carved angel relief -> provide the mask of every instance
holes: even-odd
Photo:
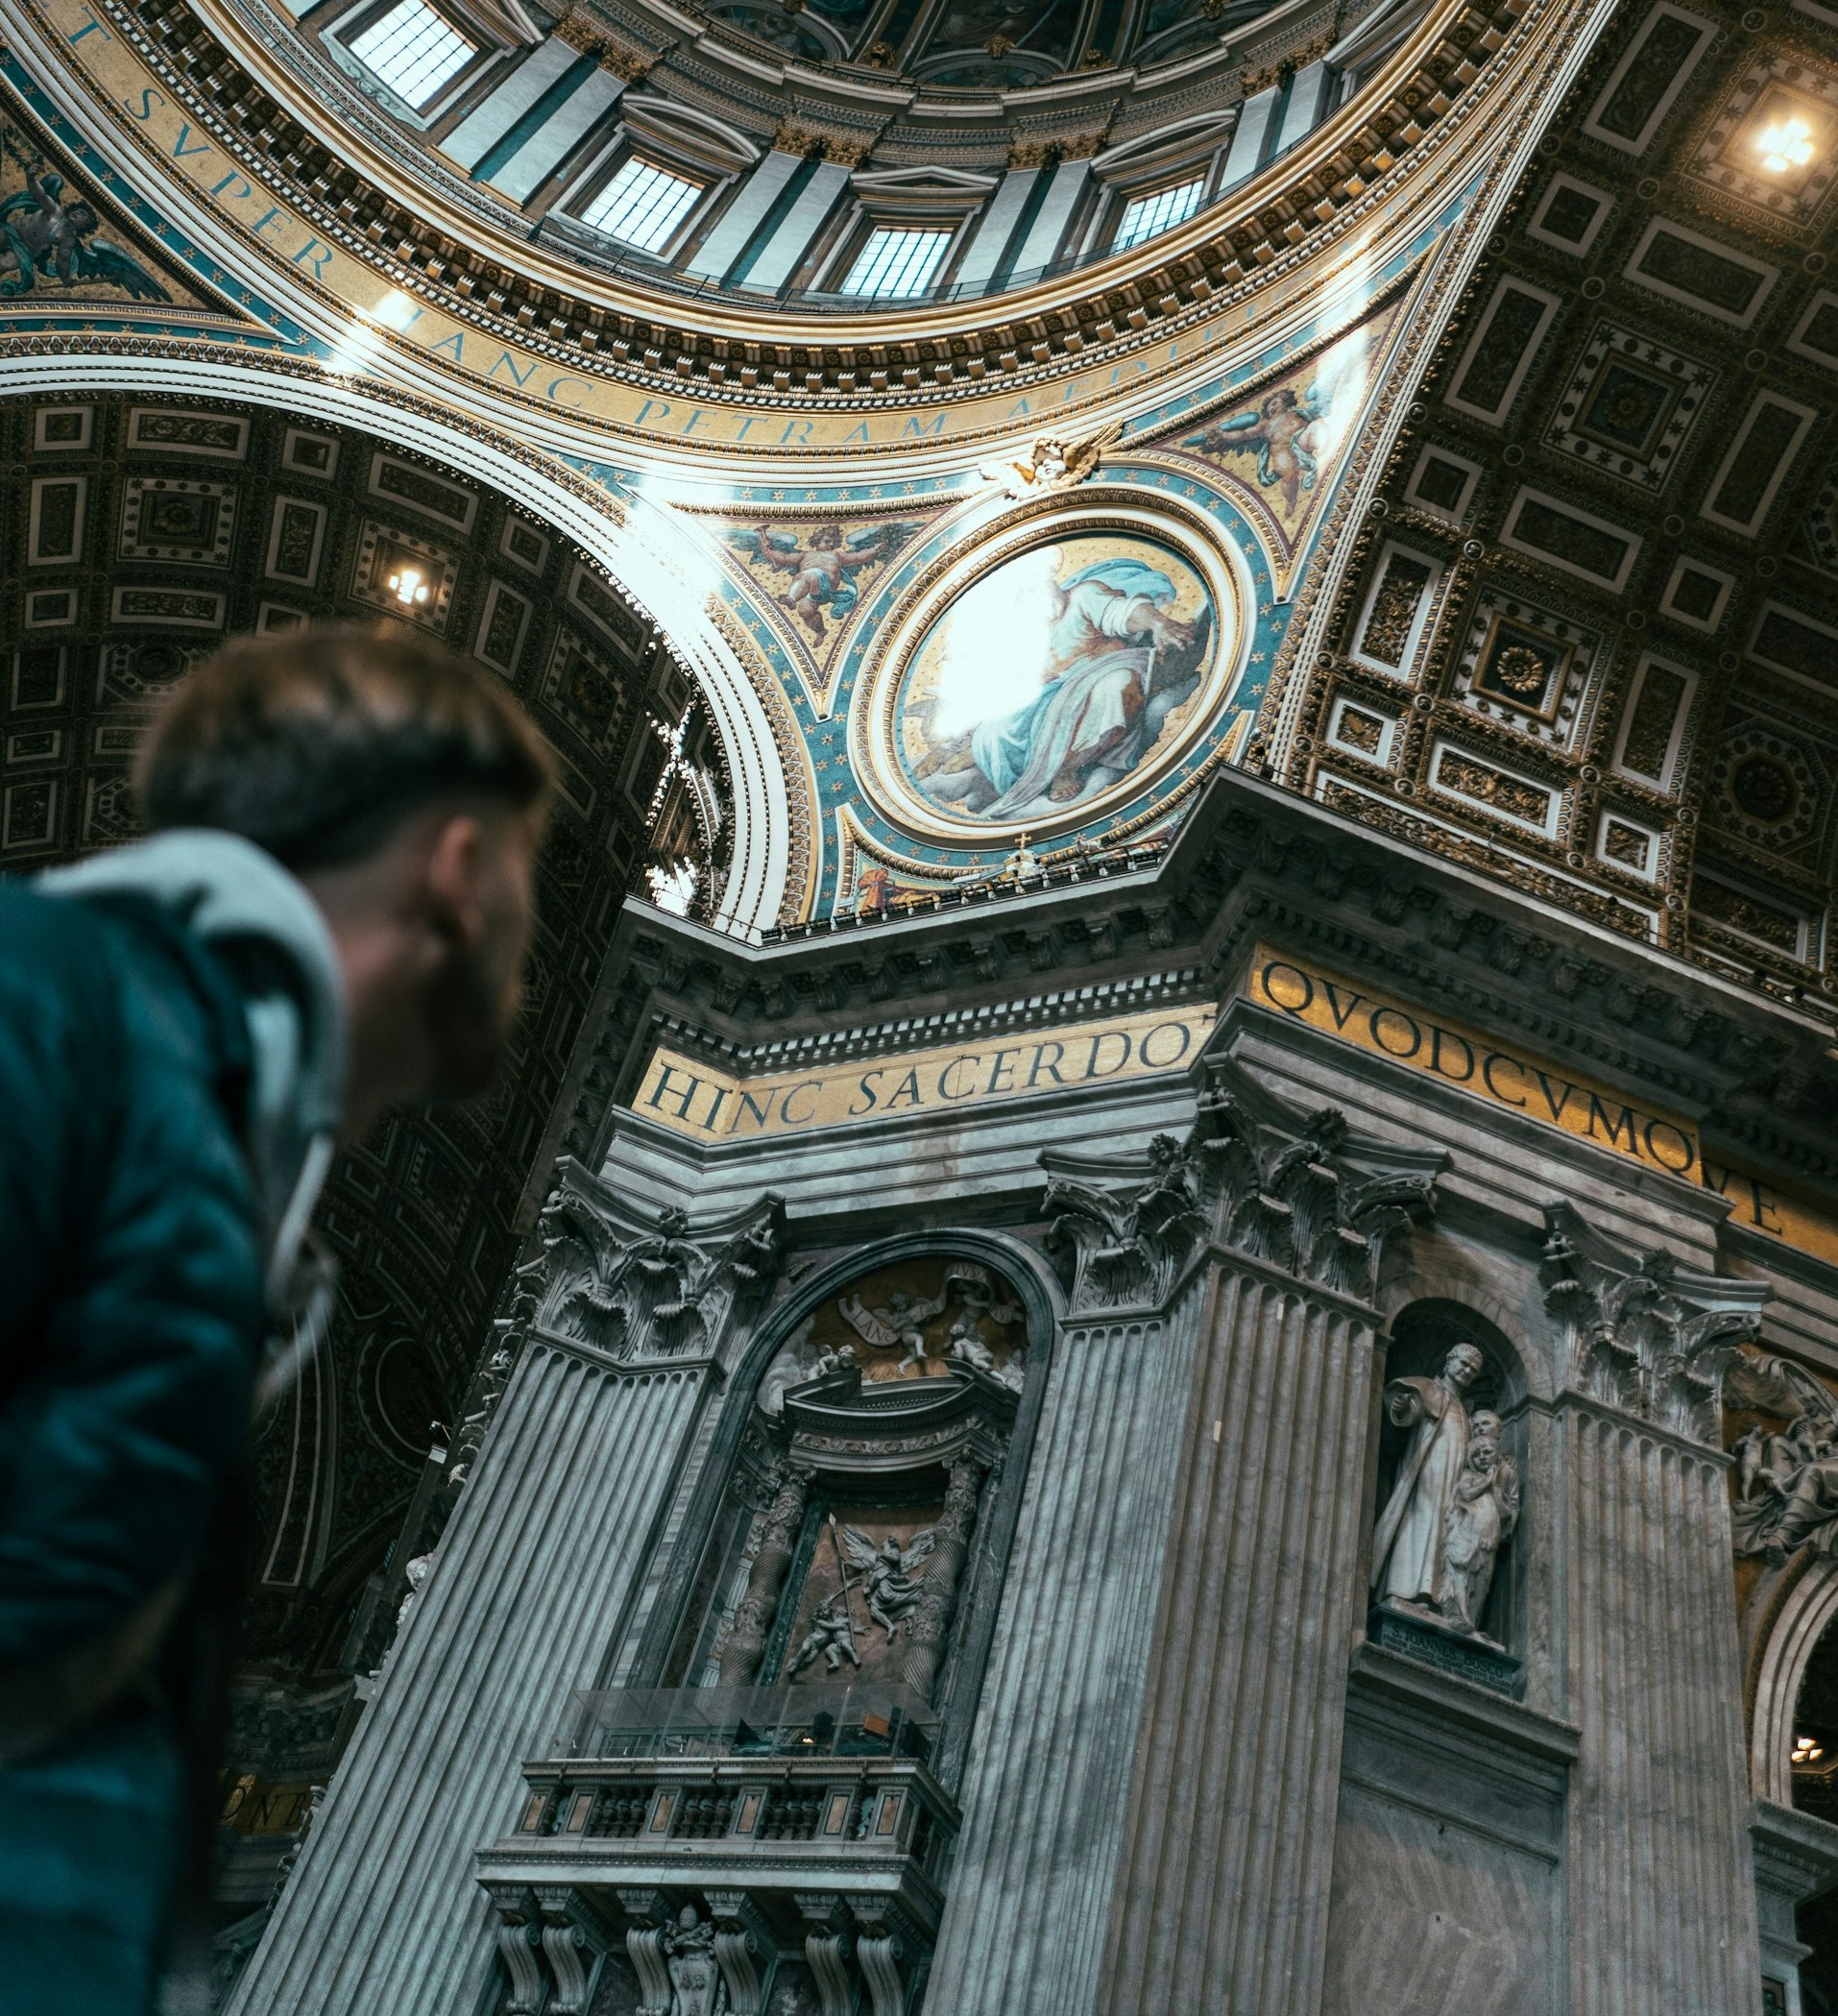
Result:
[[[1763,1556],[1770,1567],[1779,1567],[1803,1545],[1822,1558],[1838,1555],[1838,1396],[1801,1365],[1752,1350],[1733,1362],[1725,1377],[1725,1404],[1761,1415],[1729,1447],[1735,1463],[1731,1517],[1734,1550],[1738,1556]]]
[[[944,1671],[985,1486],[1002,1463],[1025,1373],[1026,1308],[1007,1281],[982,1262],[932,1252],[873,1269],[817,1306],[778,1354],[762,1382],[752,1434],[768,1466],[753,1472],[746,1495],[753,1510],[726,1620],[713,1624],[708,1656],[722,1686],[868,1680],[903,1686],[928,1697]]]
[[[970,1260],[931,1258],[879,1272],[816,1313],[775,1360],[762,1381],[759,1402],[768,1415],[779,1416],[786,1390],[848,1371],[859,1371],[863,1381],[948,1376],[958,1370],[978,1372],[1019,1393],[1025,1377],[1022,1307],[987,1267]]]

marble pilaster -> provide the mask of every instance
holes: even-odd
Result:
[[[738,1336],[778,1264],[777,1205],[771,1200],[710,1236],[693,1237],[679,1211],[641,1226],[593,1178],[568,1166],[542,1216],[539,1313],[442,1541],[263,1938],[230,2003],[227,2016],[443,2016],[475,2006],[499,1946],[498,1919],[472,1874],[475,1850],[512,1828],[523,1792],[520,1761],[552,1746],[575,1688],[593,1684],[635,1595],[704,1415],[722,1383],[723,1345]]]
[[[1761,1284],[1696,1274],[1665,1252],[1628,1254],[1590,1231],[1569,1206],[1549,1207],[1543,1274],[1547,1308],[1564,1326],[1569,1379],[1558,1401],[1561,1541],[1567,1616],[1566,1715],[1583,1733],[1571,1788],[1567,1866],[1571,1904],[1571,2016],[1645,2016],[1754,2006],[1760,1968],[1727,1471],[1719,1441],[1721,1374],[1739,1343],[1754,1334],[1765,1291]]]
[[[1319,2005],[1349,1654],[1365,1613],[1361,1537],[1380,1281],[1387,1244],[1429,1209],[1443,1156],[1354,1142],[1340,1114],[1292,1115],[1246,1088],[1204,1103],[1188,1153],[1193,1204],[1209,1230],[1213,1285],[1193,1379],[1144,1707],[1097,2007],[1107,2016],[1146,2016],[1172,2007],[1256,2008],[1259,2016],[1302,2016]]]
[[[1199,1353],[1166,1560],[1157,1633],[1100,2000],[1104,2016],[1147,2016],[1173,2007],[1257,2010],[1259,2016],[1300,2016],[1319,2004],[1349,1653],[1362,1617],[1361,1515],[1376,1318],[1266,1273],[1224,1265]]]
[[[536,1342],[519,1367],[468,1488],[271,1922],[230,2005],[232,2016],[312,2016],[333,2007],[354,2016],[431,2016],[471,2004],[490,1965],[496,1934],[491,1906],[471,1873],[475,1848],[508,1831],[522,1785],[518,1763],[547,1745],[567,1705],[568,1688],[590,1676],[617,1621],[643,1556],[636,1542],[657,1518],[673,1481],[675,1461],[710,1386],[709,1368],[622,1373],[568,1348]]]
[[[1067,1324],[1055,1346],[1052,1382],[1038,1433],[961,1802],[966,1815],[928,1994],[928,2006],[965,2016],[1070,2016],[1091,2009],[1131,1768],[1178,1445],[1204,1291],[1194,1282],[1165,1314]]]

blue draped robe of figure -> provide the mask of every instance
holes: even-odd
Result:
[[[1105,765],[1122,773],[1140,757],[1140,724],[1151,646],[1128,641],[1145,633],[1126,627],[1129,610],[1141,599],[1164,607],[1175,601],[1176,591],[1169,576],[1140,561],[1120,557],[1099,562],[1078,571],[1057,591],[1061,603],[1049,633],[1051,652],[1048,681],[1035,698],[1010,715],[980,722],[971,736],[971,756],[1000,795],[982,811],[985,817],[1013,816],[1042,800],[1068,761],[1101,749]],[[1132,685],[1139,702],[1132,712],[1125,703]]]

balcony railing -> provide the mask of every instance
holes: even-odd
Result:
[[[621,1947],[652,2004],[667,2008],[657,1984],[705,1965],[723,1975],[732,2007],[766,2008],[775,1979],[787,1968],[807,1969],[851,2007],[900,2012],[931,1956],[959,1813],[930,1769],[937,1714],[907,1688],[864,1683],[833,1687],[614,1690],[577,1695],[587,1727],[573,1756],[527,1762],[525,1794],[514,1832],[478,1856],[477,1873],[499,1910],[499,1945],[513,1982],[505,2016],[587,2006],[599,1972]]]

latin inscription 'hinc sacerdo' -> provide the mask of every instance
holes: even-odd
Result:
[[[1157,1010],[1100,1023],[1073,1024],[1048,1032],[995,1034],[983,1041],[844,1062],[807,1071],[739,1079],[664,1048],[653,1053],[633,1107],[679,1133],[704,1140],[759,1137],[945,1110],[1172,1072],[1192,1064],[1203,1048],[1216,1014],[1209,1005]]]

